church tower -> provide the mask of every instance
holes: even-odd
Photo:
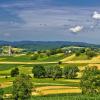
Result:
[[[10,57],[12,53],[11,52],[11,46],[9,46],[8,53],[8,54]]]

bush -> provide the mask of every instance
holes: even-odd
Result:
[[[45,52],[48,57],[51,55],[51,52],[52,51],[48,50]]]
[[[19,75],[19,69],[17,68],[13,69],[11,71],[11,77],[17,77],[15,76]]]
[[[81,54],[81,52],[80,51],[76,51],[75,54],[76,56],[80,56]]]
[[[85,48],[81,48],[80,51],[81,53],[85,53]]]
[[[31,58],[31,60],[37,60],[39,56],[39,54],[34,54]]]
[[[59,61],[58,64],[61,65],[62,63],[62,61]]]

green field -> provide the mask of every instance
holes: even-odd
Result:
[[[83,53],[78,56],[75,55],[75,53],[70,53],[72,54],[67,55],[63,53],[53,54],[55,55],[46,56],[44,53],[42,57],[40,55],[37,60],[32,60],[31,57],[33,54],[33,53],[29,55],[27,55],[27,54],[7,56],[0,56],[0,63],[1,61],[0,68],[0,82],[1,86],[4,90],[4,94],[11,94],[12,92],[12,84],[15,79],[15,77],[11,77],[11,70],[17,67],[19,68],[19,72],[21,75],[21,73],[29,75],[32,77],[32,81],[34,86],[36,90],[36,92],[32,91],[32,98],[29,100],[99,100],[100,96],[93,96],[83,95],[81,94],[80,83],[80,78],[82,74],[83,69],[90,64],[94,65],[93,64],[93,63],[95,64],[100,63],[100,56],[98,55],[90,59],[85,53]],[[65,79],[64,77],[54,80],[52,79],[54,78],[34,78],[32,72],[32,68],[33,68],[35,64],[42,64],[45,68],[50,66],[52,67],[58,65],[63,69],[66,66],[78,66],[78,67],[80,70],[80,72],[76,73],[79,75],[74,79]],[[62,62],[59,64],[60,60]],[[35,93],[36,95],[33,94]]]
[[[38,62],[36,61],[43,62],[50,62],[57,61],[57,62],[61,60],[63,61],[63,59],[67,59],[64,61],[69,61],[82,60],[88,60],[88,57],[86,55],[82,54],[81,55],[77,57],[75,55],[71,56],[73,55],[64,55],[63,53],[61,54],[57,54],[49,56],[50,57],[46,56],[42,57],[43,58],[40,57],[36,60],[31,60],[31,56],[30,55],[26,55],[12,56],[1,56],[0,58],[0,62],[8,61],[11,62]]]

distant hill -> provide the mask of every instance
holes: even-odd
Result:
[[[31,50],[42,50],[49,49],[53,49],[61,47],[69,46],[73,46],[88,47],[100,47],[100,45],[91,44],[87,43],[79,42],[75,42],[61,41],[18,41],[12,42],[4,41],[0,41],[0,46],[6,46],[10,45],[18,48],[23,48]]]

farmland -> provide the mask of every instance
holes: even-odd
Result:
[[[11,55],[7,55],[7,46],[5,52],[6,54],[5,56],[4,53],[0,57],[0,84],[4,91],[4,98],[8,97],[10,97],[6,95],[11,95],[12,93],[12,89],[13,81],[17,78],[15,77],[11,77],[11,72],[14,68],[18,68],[19,70],[19,74],[24,74],[29,75],[33,78],[31,79],[35,89],[35,91],[32,91],[32,95],[31,100],[40,100],[41,97],[41,100],[66,100],[64,99],[71,100],[69,99],[76,100],[95,100],[99,100],[99,96],[94,97],[96,96],[91,97],[82,95],[82,91],[80,87],[80,79],[82,75],[82,73],[86,66],[97,66],[98,69],[100,69],[100,56],[99,52],[97,52],[89,48],[84,48],[85,51],[84,52],[79,48],[75,49],[78,50],[82,53],[76,55],[77,53],[76,51],[72,51],[72,47],[71,49],[67,48],[65,51],[65,48],[55,49],[56,50],[38,51],[26,52],[12,53]],[[35,65],[40,65],[44,66],[45,69],[48,69],[49,67],[58,66],[63,69],[67,66],[76,66],[78,67],[80,71],[78,72],[77,73],[77,77],[70,79],[65,78],[63,74],[61,77],[54,80],[52,77],[48,78],[48,77],[37,78],[33,76],[32,70]],[[90,51],[89,52],[95,53],[97,54],[91,55],[93,56],[89,55],[87,49],[92,50]],[[16,49],[11,48],[13,49],[11,50],[18,50],[18,48]],[[19,49],[19,51],[21,50],[23,49]]]

